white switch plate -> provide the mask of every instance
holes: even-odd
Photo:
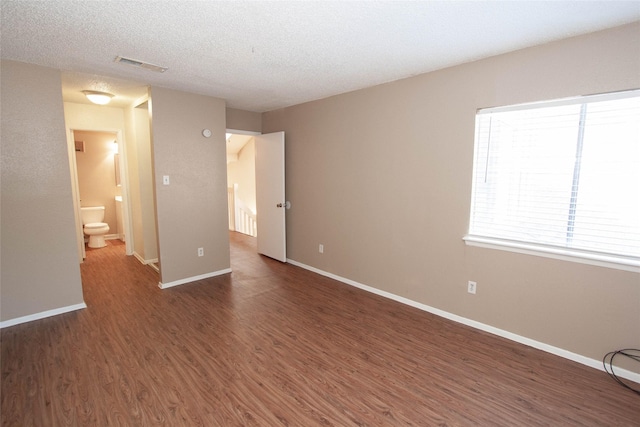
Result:
[[[319,244],[319,253],[321,253],[322,254],[324,250],[324,248],[323,244]]]
[[[200,257],[204,256],[204,249],[202,248],[198,248],[198,256]]]
[[[472,294],[476,294],[477,283],[473,281],[468,281],[468,293]]]
[[[170,185],[170,180],[168,175],[164,175],[163,178],[163,185]]]

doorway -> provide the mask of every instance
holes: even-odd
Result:
[[[290,203],[285,200],[285,144],[284,131],[266,134],[244,133],[238,135],[238,131],[227,130],[227,158],[229,225],[230,230],[257,237],[257,252],[286,263],[286,210],[290,208]],[[247,208],[247,200],[251,202],[251,206]],[[245,135],[251,135],[248,139]]]
[[[125,243],[126,236],[124,221],[120,156],[120,145],[117,132],[108,131],[98,131],[72,130],[74,145],[76,173],[78,186],[78,195],[81,207],[104,207],[104,217],[101,222],[107,224],[109,229],[104,237],[105,240],[118,239]],[[77,237],[85,241],[84,232]]]
[[[81,216],[81,206],[105,206],[105,221],[109,226],[109,231],[104,239],[121,239],[128,248],[129,234],[126,191],[126,172],[122,149],[122,134],[121,130],[72,127],[68,130],[68,146],[70,174],[73,199],[79,262],[82,263],[86,257],[85,238]]]
[[[229,230],[256,237],[258,232],[258,225],[256,199],[255,154],[255,136],[259,133],[227,130],[226,137],[227,167],[227,188],[229,211]]]

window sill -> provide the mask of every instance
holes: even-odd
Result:
[[[622,270],[634,272],[640,272],[640,260],[628,257],[617,256],[584,251],[574,250],[514,241],[471,235],[467,235],[463,237],[466,245],[520,253],[556,259]]]

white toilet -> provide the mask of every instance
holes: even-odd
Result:
[[[89,237],[88,248],[101,248],[106,246],[105,235],[110,229],[108,224],[103,222],[105,213],[105,206],[98,206],[94,207],[81,207],[81,217],[83,225],[83,233]]]

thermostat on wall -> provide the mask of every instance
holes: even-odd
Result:
[[[212,133],[210,129],[205,129],[202,131],[202,135],[207,138],[211,137]]]

